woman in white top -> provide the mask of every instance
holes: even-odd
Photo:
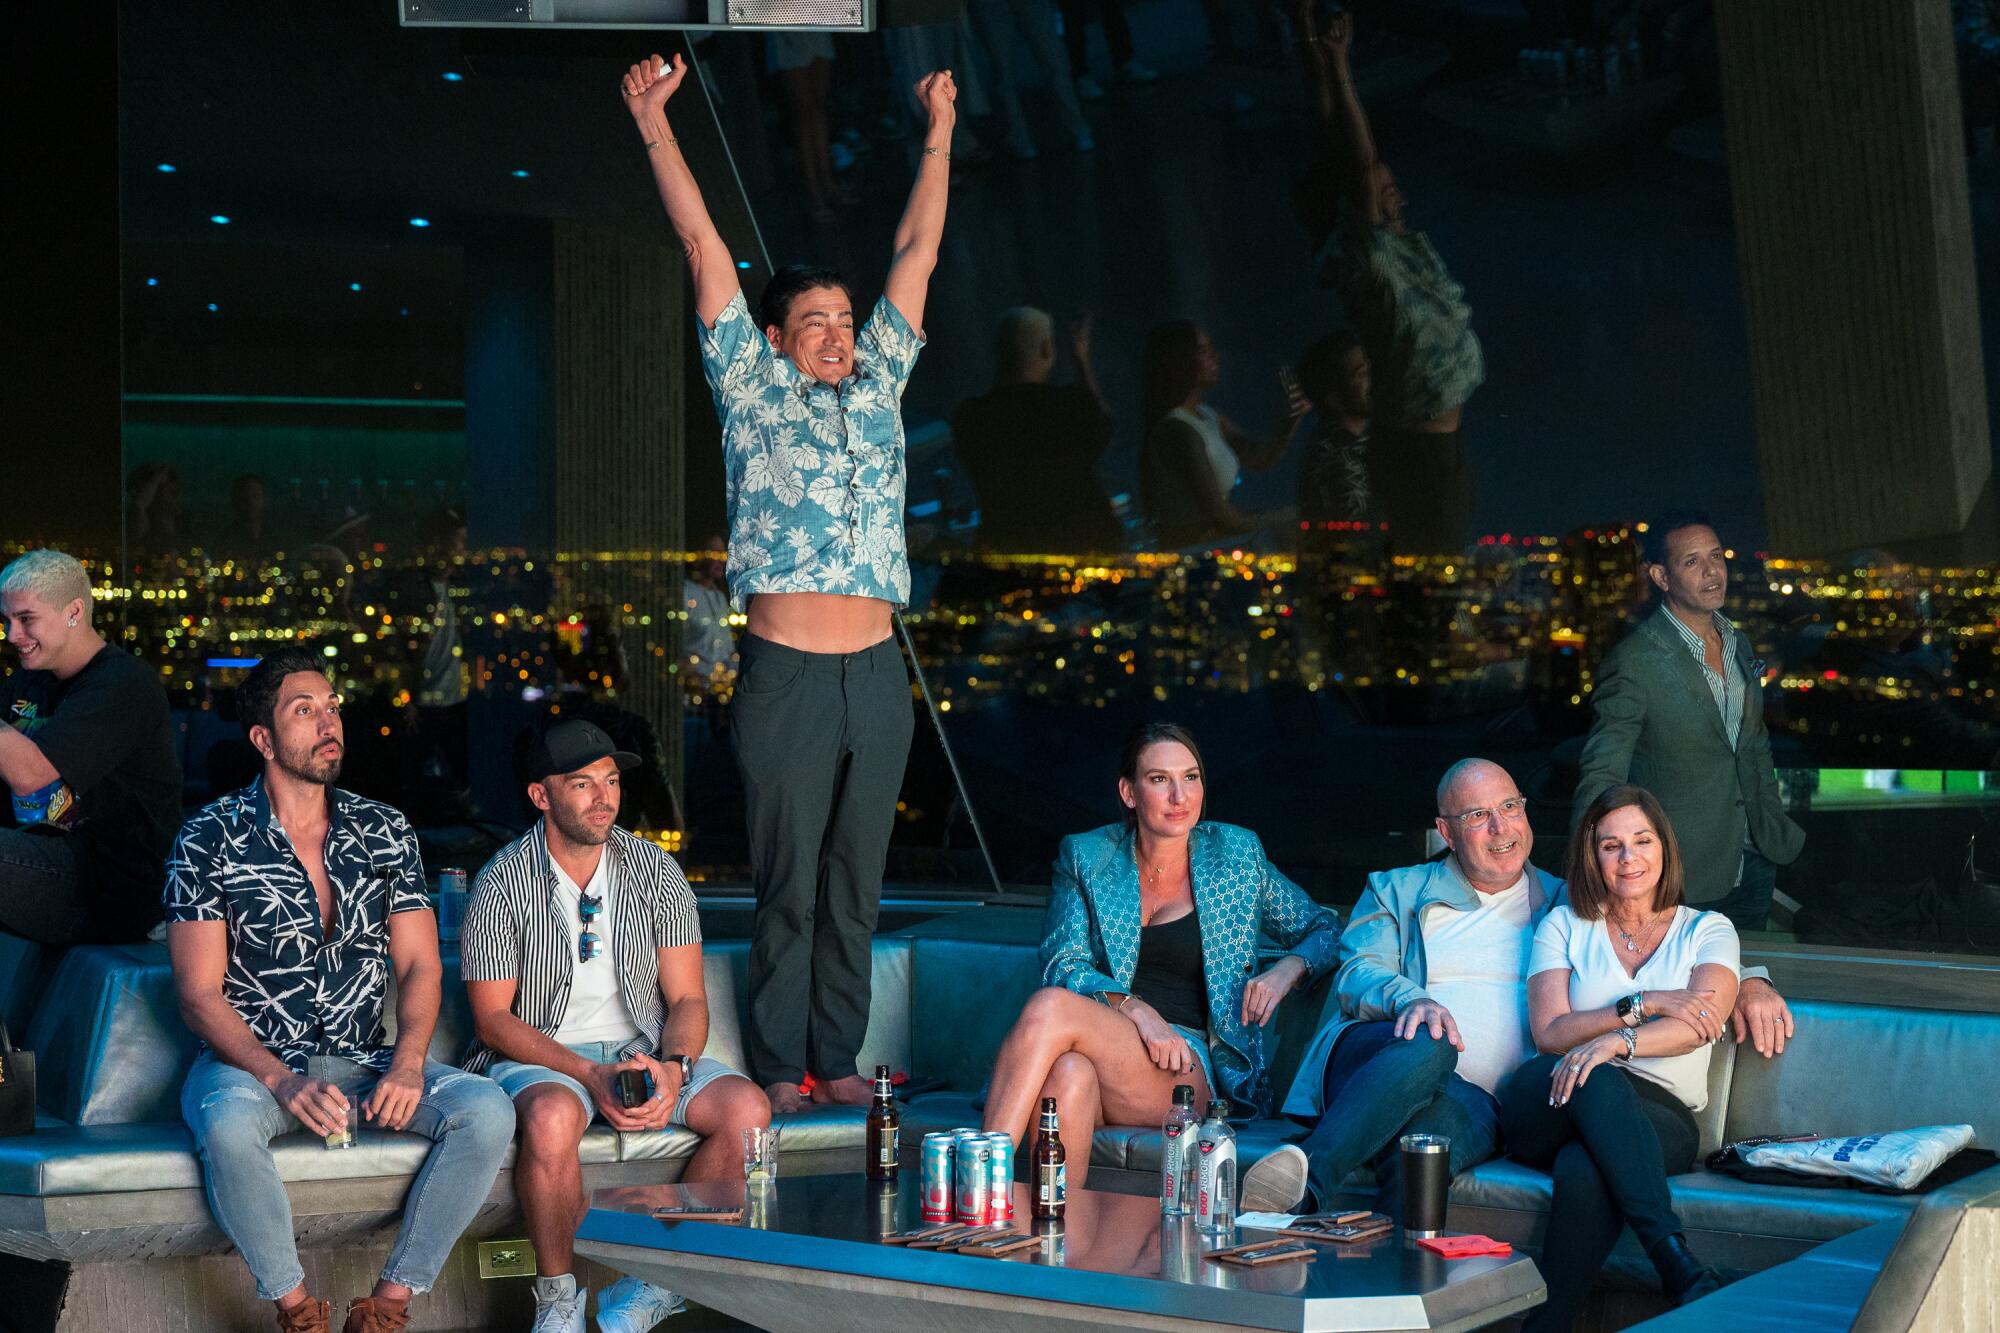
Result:
[[[1668,1195],[1667,1177],[1692,1169],[1700,1137],[1692,1114],[1706,1106],[1709,1055],[1734,1005],[1740,971],[1738,939],[1727,917],[1685,906],[1681,855],[1662,806],[1643,788],[1623,784],[1606,790],[1587,808],[1566,855],[1569,902],[1550,911],[1536,931],[1529,965],[1528,996],[1531,1031],[1540,1056],[1513,1073],[1501,1091],[1501,1123],[1510,1155],[1554,1175],[1553,1201],[1541,1258],[1549,1300],[1530,1314],[1522,1329],[1566,1329],[1625,1225],[1630,1225],[1661,1277],[1663,1290],[1680,1305],[1714,1289],[1718,1281],[1689,1252]]]
[[[1156,325],[1148,334],[1144,367],[1144,436],[1140,461],[1143,507],[1159,542],[1167,547],[1187,545],[1258,528],[1277,516],[1245,513],[1232,502],[1231,493],[1244,469],[1266,471],[1283,456],[1310,407],[1296,387],[1287,380],[1287,416],[1270,436],[1257,440],[1203,401],[1219,381],[1219,360],[1207,333],[1192,321],[1176,320]]]

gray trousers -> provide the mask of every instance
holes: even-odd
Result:
[[[749,965],[750,1024],[745,1048],[753,1074],[760,1083],[799,1082],[808,1069],[823,1080],[852,1076],[867,1024],[871,987],[871,952],[886,855],[914,726],[909,675],[894,637],[851,655],[806,653],[745,634],[732,710],[738,760],[743,780],[756,909]]]

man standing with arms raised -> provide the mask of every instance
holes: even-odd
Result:
[[[730,252],[712,221],[665,113],[688,68],[654,55],[630,68],[621,85],[671,225],[684,247],[693,284],[704,369],[721,419],[729,517],[728,579],[732,604],[748,613],[732,715],[743,780],[757,910],[750,964],[749,1059],[776,1112],[796,1111],[809,1070],[823,1099],[863,1105],[871,1094],[855,1065],[869,1006],[871,950],[886,852],[913,727],[907,671],[892,637],[892,615],[909,597],[904,525],[905,464],[900,402],[919,350],[927,285],[936,263],[947,203],[955,89],[950,70],[931,73],[914,90],[929,119],[917,180],[897,231],[883,295],[857,332],[851,290],[832,270],[792,265],[772,275],[753,323]]]

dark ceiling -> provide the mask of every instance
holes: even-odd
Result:
[[[460,389],[462,251],[469,238],[518,218],[565,218],[656,235],[664,227],[615,88],[622,65],[674,39],[665,33],[439,31],[400,28],[392,0],[270,8],[125,0],[119,25],[120,208],[127,391],[456,396]]]

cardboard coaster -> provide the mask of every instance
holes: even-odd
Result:
[[[981,1238],[994,1234],[994,1226],[983,1224],[960,1224],[946,1231],[939,1232],[927,1237],[907,1242],[906,1248],[913,1250],[954,1248],[958,1243]]]
[[[689,1204],[663,1206],[654,1210],[652,1216],[661,1221],[691,1221],[738,1222],[742,1216],[742,1207]]]
[[[1297,1243],[1293,1240],[1282,1237],[1277,1237],[1204,1252],[1204,1257],[1216,1259],[1231,1258],[1281,1248],[1288,1248]]]
[[[1227,1252],[1210,1253],[1207,1257],[1228,1264],[1251,1267],[1290,1262],[1307,1261],[1316,1257],[1317,1252],[1311,1244],[1297,1242],[1287,1242],[1277,1247],[1254,1247]]]
[[[956,1253],[984,1257],[999,1257],[1039,1246],[1041,1237],[1009,1232],[954,1247]]]
[[[1393,1218],[1372,1211],[1300,1219],[1290,1227],[1280,1230],[1279,1235],[1290,1238],[1340,1244],[1357,1244],[1388,1234],[1394,1230]]]
[[[933,1223],[913,1229],[892,1233],[881,1238],[883,1244],[896,1245],[904,1245],[948,1233],[960,1229],[956,1223]]]

